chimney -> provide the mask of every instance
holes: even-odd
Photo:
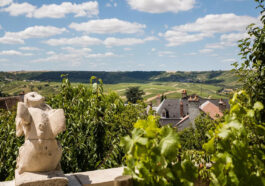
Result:
[[[187,92],[184,88],[182,91],[182,99],[185,98],[187,98]]]
[[[183,119],[184,115],[183,102],[181,100],[180,105],[180,115]]]
[[[199,97],[196,95],[195,94],[194,101],[198,102],[199,101]]]
[[[149,106],[152,107],[152,101],[150,101]]]
[[[226,105],[223,101],[222,98],[221,98],[218,103],[219,105],[219,109],[222,113],[223,112],[226,110]]]

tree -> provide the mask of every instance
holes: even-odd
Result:
[[[247,27],[248,37],[239,41],[239,46],[241,50],[240,55],[243,61],[240,66],[238,63],[234,63],[236,73],[239,75],[240,79],[243,83],[243,90],[235,93],[230,101],[231,108],[229,112],[225,117],[225,121],[219,124],[214,131],[208,133],[212,138],[206,143],[203,146],[207,153],[211,155],[211,161],[214,162],[210,170],[211,172],[211,185],[265,185],[265,164],[264,160],[265,150],[265,141],[264,137],[265,131],[265,111],[264,107],[265,99],[265,44],[264,40],[265,36],[265,18],[264,14],[265,10],[264,4],[264,0],[254,0],[259,3],[258,7],[262,9],[260,18],[261,26],[259,26],[252,24]]]
[[[141,97],[145,94],[143,90],[139,89],[141,88],[137,86],[133,87],[131,87],[127,88],[125,94],[128,102],[135,103],[139,100],[143,100],[143,97]]]
[[[241,56],[242,62],[240,66],[239,63],[234,63],[236,73],[237,73],[240,78],[240,81],[243,82],[243,87],[247,92],[250,96],[252,103],[254,103],[259,100],[265,106],[265,41],[264,43],[265,35],[265,14],[264,16],[265,9],[264,4],[264,0],[255,0],[258,4],[257,8],[261,8],[261,17],[260,19],[261,25],[250,24],[247,28],[247,32],[249,36],[247,38],[240,40],[238,45],[241,50],[239,54]],[[264,118],[265,120],[265,112],[263,112]]]

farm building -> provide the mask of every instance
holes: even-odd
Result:
[[[193,126],[194,128],[194,122],[196,117],[197,117],[202,113],[208,114],[212,119],[216,119],[222,116],[224,111],[229,109],[229,104],[228,99],[210,99],[202,98],[195,94],[191,95],[187,95],[187,91],[183,89],[182,94],[182,98],[178,99],[164,99],[156,109],[156,113],[160,116],[160,125],[165,125],[170,124],[174,127],[177,127],[180,131],[188,127]]]

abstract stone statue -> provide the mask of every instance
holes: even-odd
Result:
[[[25,143],[21,146],[19,150],[19,154],[17,158],[16,173],[16,185],[26,185],[20,183],[27,181],[27,173],[30,173],[32,178],[32,173],[38,173],[37,175],[47,175],[51,172],[56,172],[60,171],[60,161],[62,154],[62,149],[56,139],[57,134],[65,130],[65,118],[63,109],[53,109],[48,105],[44,101],[44,97],[35,92],[31,92],[24,96],[24,102],[19,102],[17,107],[16,126],[16,135],[18,136],[25,135]],[[33,185],[32,183],[28,185]]]

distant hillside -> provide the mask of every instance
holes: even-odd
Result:
[[[233,72],[227,71],[211,71],[189,72],[182,72],[180,71],[176,72],[154,71],[143,71],[121,72],[116,72],[94,71],[51,71],[25,72],[0,72],[0,81],[11,80],[9,79],[18,80],[25,80],[46,81],[57,82],[61,81],[61,74],[67,74],[71,82],[75,82],[88,83],[91,76],[95,76],[102,79],[105,84],[128,83],[144,83],[156,81],[159,82],[187,82],[198,83],[211,84],[226,87],[235,87],[239,86],[237,78]]]

